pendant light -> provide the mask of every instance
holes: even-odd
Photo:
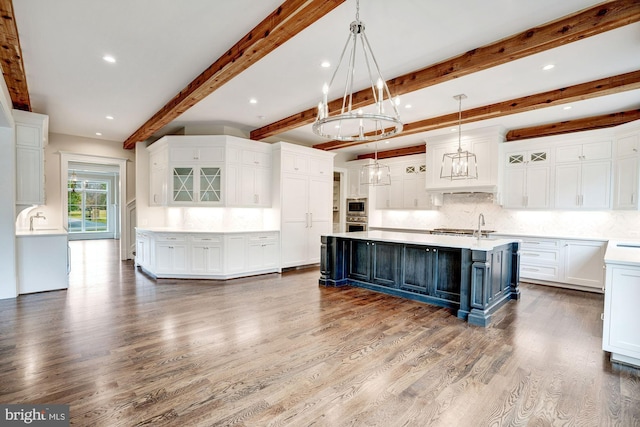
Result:
[[[379,163],[377,157],[377,142],[376,142],[374,158],[374,163],[363,165],[360,171],[360,181],[361,185],[378,186],[391,185],[390,174],[390,167]]]
[[[453,180],[466,179],[478,179],[477,168],[477,164],[476,155],[466,150],[462,150],[461,145],[461,105],[462,99],[468,98],[463,93],[452,97],[459,101],[458,128],[458,148],[456,152],[446,153],[443,155],[440,178]]]
[[[359,20],[359,0],[356,1],[356,19],[350,25],[350,34],[344,47],[337,66],[328,85],[323,86],[323,100],[319,103],[317,118],[312,127],[313,132],[320,136],[340,141],[354,141],[367,142],[388,138],[401,132],[403,127],[399,117],[398,107],[399,99],[392,99],[389,89],[381,73],[377,62],[365,33],[365,24]],[[359,69],[366,73],[372,93],[370,99],[374,99],[374,105],[353,110],[353,86],[357,71],[356,62],[357,57]],[[346,62],[347,66],[341,106],[335,111],[330,111],[327,99],[347,51],[349,52]],[[362,54],[357,54],[357,50],[361,50]]]

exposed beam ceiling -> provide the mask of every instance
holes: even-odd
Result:
[[[346,0],[287,0],[274,11],[176,95],[171,100],[130,136],[124,141],[124,149],[132,149],[137,142],[145,140],[197,103],[246,69],[345,1]]]
[[[19,41],[18,32],[13,9],[13,5],[11,0],[0,0],[0,47],[0,60],[2,64],[2,71],[12,100],[13,108],[26,111],[31,111],[31,105],[20,45]]]
[[[640,120],[640,109],[621,112],[561,122],[542,125],[519,129],[515,129],[508,132],[506,136],[506,141],[515,141],[537,137],[550,136],[580,131],[592,130],[616,126],[636,120]]]
[[[533,110],[617,93],[640,88],[640,70],[636,71],[550,91],[523,97],[463,111],[461,115],[463,123],[469,123]],[[458,112],[405,124],[402,136],[450,127],[458,124]],[[356,142],[330,141],[326,143],[314,145],[314,148],[325,150],[332,150],[360,144]]]
[[[640,21],[640,8],[637,0],[615,0],[567,16],[482,47],[470,51],[420,70],[397,77],[388,81],[389,89],[393,95],[401,95],[441,83],[563,45]],[[311,123],[315,120],[316,106],[262,127],[251,132],[251,139],[260,140]],[[354,93],[353,108],[359,108],[373,103],[368,88]],[[336,110],[341,104],[341,98],[329,102],[329,110]]]
[[[542,125],[525,128],[511,130],[506,134],[505,138],[508,142],[539,137],[550,136],[574,132],[599,129],[616,126],[640,119],[640,110],[632,110],[621,112],[601,115],[597,116]],[[413,146],[381,151],[374,153],[361,154],[357,156],[357,160],[366,159],[381,159],[398,157],[417,154],[422,154],[426,152],[426,144],[421,144]]]

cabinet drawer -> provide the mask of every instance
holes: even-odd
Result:
[[[251,242],[259,242],[276,241],[278,237],[278,235],[274,233],[270,233],[266,234],[253,234],[248,236],[248,241]]]
[[[190,239],[191,239],[192,242],[199,243],[222,243],[223,239],[221,235],[192,235]]]
[[[175,234],[171,233],[173,234],[160,234],[156,235],[156,241],[159,242],[186,242],[186,235],[182,234]]]
[[[520,254],[522,263],[527,263],[549,265],[559,265],[560,259],[560,252],[551,250],[541,250],[521,249]]]
[[[532,279],[554,281],[559,281],[559,268],[555,266],[534,265],[523,263],[521,261],[520,270],[520,276],[522,280],[527,278]]]
[[[529,238],[523,238],[521,248],[522,251],[526,250],[530,250],[535,251],[539,249],[558,249],[560,246],[560,240],[552,240]]]

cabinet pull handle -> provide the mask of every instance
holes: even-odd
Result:
[[[522,268],[521,269],[521,270],[528,271],[536,272],[540,270],[539,269],[533,268],[528,268],[524,267]]]
[[[540,254],[536,253],[526,253],[526,252],[521,255],[526,256],[524,255],[528,256],[540,256]]]
[[[540,242],[534,241],[523,241],[523,243],[530,244],[541,244]]]
[[[604,313],[601,313],[601,317],[600,315],[602,321],[604,321]]]

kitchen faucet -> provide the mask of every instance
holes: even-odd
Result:
[[[480,213],[478,219],[478,223],[477,234],[478,242],[480,239],[482,234],[481,227],[485,225],[485,219],[483,213]]]
[[[33,226],[33,222],[34,218],[38,218],[45,219],[47,218],[43,215],[42,216],[42,212],[37,212],[36,215],[31,215],[30,218],[30,222],[29,231],[33,231],[34,230]]]

